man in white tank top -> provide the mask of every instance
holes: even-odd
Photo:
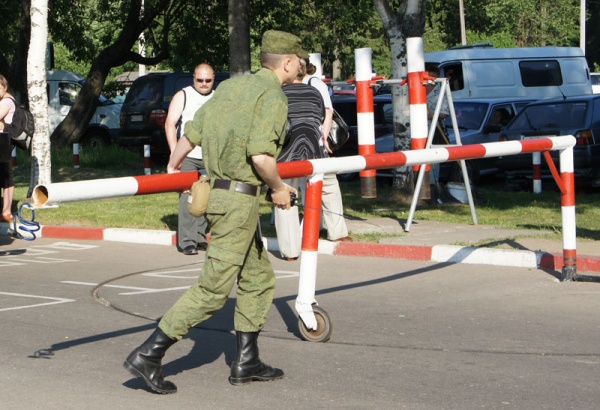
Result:
[[[185,123],[192,120],[197,110],[214,95],[213,89],[215,76],[213,68],[207,64],[200,64],[194,69],[193,85],[186,87],[175,94],[170,104],[165,126],[166,137],[172,154],[177,142],[178,138],[182,132]],[[198,249],[206,250],[206,221],[204,217],[197,218],[191,215],[188,209],[189,192],[180,194],[178,213],[178,248],[185,255],[197,255]],[[197,146],[190,152],[181,165],[181,171],[204,171],[204,166],[201,147]]]

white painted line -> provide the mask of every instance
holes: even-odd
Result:
[[[150,289],[143,291],[135,292],[119,293],[119,295],[133,295],[144,294],[157,293],[173,291],[178,290],[186,290],[191,286],[185,286],[183,287],[166,288],[160,289]]]
[[[78,244],[67,242],[57,242],[53,244],[37,246],[32,246],[38,248],[50,248],[62,250],[75,250],[75,251],[92,249],[100,247],[96,245]]]
[[[28,263],[49,264],[68,262],[79,262],[78,260],[64,259],[59,258],[37,257],[34,259],[28,259],[16,258],[11,260],[13,260],[20,261]]]
[[[43,303],[31,305],[13,307],[0,309],[0,312],[4,311],[17,310],[51,305],[72,302],[76,301],[75,300],[59,298],[47,297],[34,295],[20,294],[16,293],[0,292],[0,295],[5,295],[10,296],[30,298],[51,300],[54,302]]]
[[[26,263],[22,263],[11,261],[3,261],[1,262],[0,263],[0,267],[4,267],[19,266],[26,265]]]
[[[135,287],[127,286],[111,285],[103,285],[103,287],[114,288],[124,289],[137,290],[154,290],[149,288]],[[99,284],[95,283],[84,282],[70,281],[61,281],[61,283],[70,284],[82,285],[87,286],[96,286]]]

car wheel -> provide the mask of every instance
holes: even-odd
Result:
[[[480,168],[478,160],[467,160],[466,163],[467,172],[470,183],[474,184],[478,184],[480,179]],[[464,183],[464,179],[460,162],[453,162],[448,179],[449,182],[455,182]]]
[[[83,137],[81,141],[81,145],[85,147],[91,147],[106,146],[110,145],[110,138],[107,133],[99,129],[95,129],[87,132]]]

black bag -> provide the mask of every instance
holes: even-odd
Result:
[[[329,148],[333,151],[337,151],[348,141],[349,137],[349,130],[347,125],[343,118],[339,114],[336,110],[332,108],[333,114],[333,119],[331,128],[328,137],[328,142]],[[311,85],[311,81],[316,77],[311,77],[308,81],[308,85]]]
[[[332,151],[337,151],[348,141],[349,137],[349,131],[348,126],[343,119],[335,109],[333,109],[333,119],[331,128],[328,137],[328,142],[329,146]]]
[[[15,109],[11,125],[5,123],[4,131],[8,133],[11,137],[13,145],[22,150],[29,150],[31,146],[31,142],[34,134],[35,128],[33,114],[23,107],[19,106],[15,100],[11,98],[15,105]]]

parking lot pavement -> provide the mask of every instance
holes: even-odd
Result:
[[[227,378],[235,347],[232,327],[233,296],[213,318],[190,331],[187,337],[169,350],[164,361],[165,376],[179,386],[178,394],[162,396],[148,392],[141,380],[132,378],[122,367],[123,358],[149,335],[159,318],[196,279],[202,268],[204,253],[192,258],[178,254],[173,247],[100,241],[59,240],[44,238],[31,242],[2,243],[0,249],[0,353],[3,359],[2,385],[2,409],[65,409],[230,408],[432,409],[499,408],[598,408],[597,376],[600,370],[599,317],[600,290],[595,282],[558,282],[554,272],[524,268],[443,263],[380,258],[319,255],[316,299],[332,321],[332,338],[327,344],[301,341],[294,305],[301,261],[288,262],[272,257],[277,279],[276,297],[267,324],[259,340],[262,360],[287,372],[284,380],[241,387],[230,386]]]

